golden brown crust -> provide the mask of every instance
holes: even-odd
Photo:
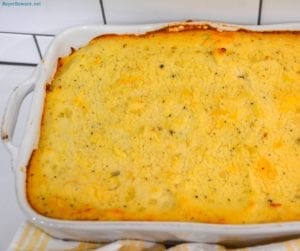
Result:
[[[123,220],[196,221],[216,223],[251,223],[300,220],[299,203],[299,174],[296,164],[299,160],[297,153],[297,121],[299,73],[297,61],[299,50],[291,50],[299,39],[299,32],[270,32],[226,31],[220,32],[208,26],[195,27],[188,26],[170,27],[142,35],[106,35],[95,38],[86,46],[59,60],[53,82],[47,87],[39,147],[32,155],[27,171],[27,196],[32,207],[41,214],[55,218],[81,220]]]
[[[178,24],[180,25],[175,24],[177,25],[172,25],[153,31],[147,32],[144,34],[121,34],[123,35],[113,33],[101,35],[96,37],[91,40],[95,40],[103,38],[111,38],[116,36],[129,37],[133,36],[134,37],[148,37],[155,34],[160,33],[165,33],[182,32],[195,31],[208,30],[225,33],[229,32],[230,33],[242,32],[256,34],[254,33],[262,34],[260,33],[273,34],[295,34],[295,35],[300,33],[300,31],[281,30],[279,31],[274,30],[258,31],[249,30],[242,28],[240,28],[234,31],[227,30],[221,31],[220,29],[210,26],[212,25],[206,24],[197,25],[193,24]]]

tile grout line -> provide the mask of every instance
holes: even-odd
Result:
[[[259,0],[258,15],[257,24],[260,25],[261,23],[261,16],[262,10],[263,0]]]
[[[46,34],[32,33],[16,32],[0,31],[0,33],[7,34],[23,35],[29,35],[42,36],[53,37],[56,35],[52,34]]]
[[[12,62],[4,61],[0,61],[0,65],[7,65],[22,66],[32,66],[34,67],[38,65],[35,63],[28,63]]]
[[[104,7],[103,0],[99,0],[100,5],[101,9],[102,16],[104,24],[107,24],[106,19]]]
[[[37,49],[40,59],[42,59],[42,54],[38,43],[37,39],[35,35],[32,35]]]

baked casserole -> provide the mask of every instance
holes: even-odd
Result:
[[[60,59],[53,80],[47,87],[38,148],[33,153],[27,169],[27,196],[32,208],[41,214],[52,218],[78,220],[113,220],[186,221],[229,224],[234,223],[256,223],[300,220],[300,32],[275,32],[221,31],[205,26],[186,26],[171,27],[142,35],[106,35],[95,38],[87,45]]]

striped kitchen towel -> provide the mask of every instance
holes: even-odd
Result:
[[[165,250],[172,251],[222,251],[230,250],[257,251],[271,251],[275,250],[286,251],[300,251],[300,239],[297,239],[283,242],[238,249],[229,249],[223,246],[219,245],[199,243],[189,243],[179,244],[171,247],[156,243],[144,241],[128,240],[122,240],[109,243],[94,243],[71,241],[57,239],[53,238],[28,222],[25,222],[20,226],[11,243],[7,251],[40,251],[44,250],[51,251],[84,251],[88,250],[105,251],[140,251],[144,250],[151,251],[161,251]]]

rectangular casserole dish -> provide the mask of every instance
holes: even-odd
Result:
[[[36,213],[29,205],[26,195],[26,167],[32,152],[37,146],[44,101],[46,84],[50,82],[56,70],[58,57],[67,56],[71,51],[71,47],[77,49],[83,46],[95,37],[105,34],[141,34],[163,28],[169,25],[193,25],[210,26],[219,30],[236,30],[241,29],[259,31],[300,30],[300,24],[269,25],[265,26],[243,26],[204,22],[180,23],[125,26],[87,26],[69,29],[56,37],[49,48],[44,59],[39,65],[33,75],[12,93],[5,112],[1,129],[1,136],[12,157],[16,181],[17,193],[20,205],[30,221],[51,235],[58,238],[88,241],[110,241],[120,239],[138,239],[161,242],[168,241],[175,241],[204,242],[237,245],[247,245],[277,238],[288,238],[300,235],[300,222],[236,225],[207,224],[203,223],[165,222],[135,222],[79,221],[71,221],[51,219]],[[19,147],[11,142],[19,108],[25,96],[33,90],[33,98],[25,135]]]

